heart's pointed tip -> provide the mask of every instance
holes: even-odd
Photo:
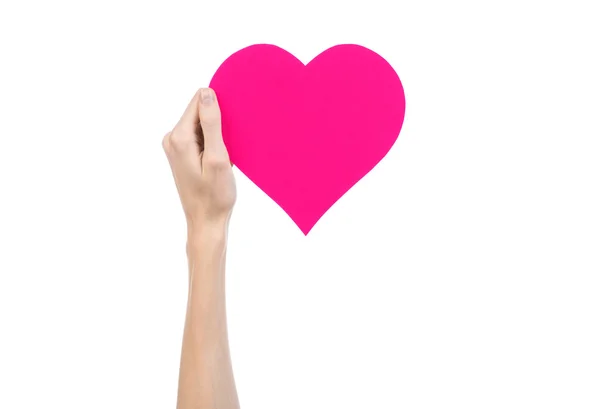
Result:
[[[316,223],[310,223],[312,224],[301,225],[303,226],[298,226],[304,235],[306,237],[313,228]]]
[[[300,230],[304,236],[307,236],[310,231],[310,228],[298,226]]]

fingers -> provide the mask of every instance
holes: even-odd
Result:
[[[194,133],[199,120],[199,104],[200,90],[196,91],[196,92],[186,108],[182,116],[177,124],[175,128],[179,128],[186,131]]]
[[[201,158],[202,168],[219,168],[232,166],[223,140],[221,126],[221,112],[214,91],[209,88],[201,88],[195,94],[174,129],[163,138],[163,147],[168,157],[185,158],[185,163],[196,163],[200,166],[199,153]]]
[[[193,149],[196,139],[196,127],[199,120],[198,116],[199,90],[189,103],[180,119],[172,131],[167,134],[163,139],[163,148],[168,155],[177,153],[178,154],[188,152],[198,154],[197,149],[195,153]]]
[[[218,102],[215,94],[213,90],[209,88],[201,88],[199,95],[199,110],[198,114],[200,123],[204,137],[204,159],[206,160],[208,155],[210,160],[229,160],[226,148],[223,141],[221,123],[221,114]]]
[[[167,155],[171,150],[171,133],[173,132],[167,132],[163,137],[162,141],[162,145],[163,149]]]

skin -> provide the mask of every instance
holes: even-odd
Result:
[[[239,409],[239,404],[230,357],[225,306],[225,266],[228,225],[236,198],[236,188],[230,161],[221,133],[221,114],[214,90],[203,88],[196,92],[178,123],[163,139],[163,147],[169,162],[187,222],[187,252],[189,271],[189,290],[181,356],[177,405],[177,409]]]

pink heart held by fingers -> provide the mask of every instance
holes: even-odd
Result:
[[[397,139],[403,124],[405,112],[405,98],[402,83],[391,65],[375,52],[359,45],[337,45],[321,53],[306,65],[286,51],[274,45],[253,45],[236,52],[224,61],[213,76],[210,85],[217,93],[222,113],[223,137],[233,164],[280,206],[306,235],[334,203],[371,170],[388,152]]]

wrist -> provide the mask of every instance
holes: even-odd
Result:
[[[211,223],[207,222],[201,223],[195,223],[188,221],[187,238],[187,243],[188,251],[192,249],[198,250],[207,249],[218,249],[225,246],[227,239],[228,222],[215,222]]]

